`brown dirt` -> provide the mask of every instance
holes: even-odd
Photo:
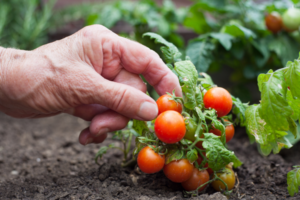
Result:
[[[120,144],[109,137],[102,145],[90,145],[86,147],[80,145],[77,141],[79,131],[88,126],[87,122],[78,119],[67,115],[60,115],[55,117],[40,119],[14,119],[0,113],[0,196],[0,200],[13,199],[22,199],[26,200],[45,199],[49,200],[64,199],[81,200],[104,199],[124,199],[128,200],[169,199],[175,200],[184,199],[181,186],[166,179],[162,172],[152,175],[148,175],[141,173],[134,168],[123,168],[119,166],[122,159],[122,154],[116,150],[109,151],[100,162],[100,167],[92,160],[100,146],[113,142],[120,146]],[[243,166],[235,170],[239,179],[239,185],[234,189],[230,199],[239,199],[248,200],[257,199],[261,200],[290,199],[299,199],[300,195],[293,197],[289,196],[286,189],[286,173],[291,169],[292,163],[285,161],[281,155],[272,155],[265,158],[259,155],[254,144],[250,145],[243,128],[239,129],[235,137],[229,144],[229,148],[235,151],[238,157],[244,162]],[[209,187],[206,193],[191,199],[210,200],[226,200],[226,198]],[[288,154],[291,161],[299,161],[291,149]],[[297,145],[294,149],[299,149],[299,145]]]

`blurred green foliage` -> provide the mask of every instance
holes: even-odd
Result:
[[[0,0],[0,46],[7,47],[11,47],[29,50],[33,49],[47,42],[47,34],[49,27],[49,22],[53,13],[52,10],[54,4],[57,0],[50,0],[43,4],[42,1],[36,0]]]

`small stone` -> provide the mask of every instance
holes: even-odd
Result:
[[[18,175],[20,173],[18,171],[14,170],[10,172],[12,173],[10,174],[14,175]]]

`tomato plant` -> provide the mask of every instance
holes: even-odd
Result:
[[[284,28],[289,31],[294,31],[299,29],[300,25],[300,9],[295,8],[291,8],[284,12],[284,13],[282,17],[283,21]]]
[[[232,169],[226,168],[221,172],[216,173],[217,175],[221,180],[216,180],[211,183],[212,186],[215,190],[220,191],[224,190],[226,189],[226,185],[225,187],[224,182],[227,184],[228,190],[232,190],[235,185],[235,175]]]
[[[186,130],[185,123],[183,118],[181,114],[175,111],[169,110],[160,114],[157,118],[154,125],[155,132],[157,137],[162,141],[166,143],[171,144],[175,143],[179,141],[184,137]]]
[[[267,29],[273,33],[276,33],[282,30],[283,24],[281,16],[278,12],[273,12],[269,14],[265,17],[265,22]]]
[[[196,168],[194,168],[191,177],[186,181],[181,183],[181,184],[186,191],[191,191],[196,190],[200,191],[204,190],[206,185],[203,184],[207,183],[209,180],[209,175],[207,171],[205,170],[200,170]],[[199,187],[202,185],[204,185],[205,186]]]
[[[156,102],[158,107],[158,115],[165,111],[169,110],[173,110],[178,112],[179,113],[183,112],[182,111],[182,104],[177,100],[175,99],[177,98],[169,94],[166,94],[159,97]]]
[[[219,87],[213,87],[206,92],[203,99],[204,104],[206,108],[210,108],[215,109],[218,115],[218,117],[222,117],[228,114],[230,111],[232,107],[232,101],[231,96],[229,92],[223,88]]]
[[[186,122],[186,132],[184,138],[191,141],[195,141],[195,135],[197,127],[197,123],[192,119],[187,119]]]
[[[233,124],[228,121],[229,120],[223,120],[228,123],[225,123],[225,131],[226,139],[226,143],[230,141],[233,138],[235,131]],[[212,129],[210,129],[210,132],[216,134],[214,135],[221,136],[222,134],[222,132],[218,129],[217,129],[212,126]]]
[[[186,181],[192,176],[194,167],[187,159],[181,159],[177,161],[175,160],[164,166],[163,171],[167,178],[174,182],[179,183]]]
[[[213,174],[215,172],[210,168],[209,167],[209,166],[207,162],[206,162],[204,166],[202,165],[203,159],[201,155],[199,155],[197,159],[198,166],[199,165],[205,167],[203,168],[208,168],[206,169],[209,175]],[[202,153],[205,158],[206,160],[207,158],[206,157],[206,153],[204,152]]]
[[[149,146],[145,146],[139,153],[137,159],[137,163],[139,167],[144,173],[148,173],[149,174],[158,172],[163,169],[165,162],[165,156],[163,155],[159,155],[159,154],[154,152]]]

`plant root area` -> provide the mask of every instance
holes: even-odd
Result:
[[[85,146],[80,145],[77,138],[81,130],[88,126],[88,122],[65,114],[49,118],[35,119],[15,119],[0,113],[0,200],[7,200],[21,199],[25,200],[38,199],[61,200],[67,199],[76,200],[113,199],[136,200],[166,200],[194,199],[203,200],[228,200],[220,193],[214,191],[211,187],[207,187],[206,191],[196,197],[184,197],[181,184],[173,183],[166,178],[162,172],[148,175],[140,172],[137,167],[121,168],[122,152],[116,149],[109,150],[99,162],[99,165],[94,162],[94,155],[102,145],[114,144],[121,147],[119,142],[112,139],[111,135],[101,144],[93,144]],[[287,191],[286,176],[287,172],[291,170],[293,165],[300,164],[299,153],[299,144],[279,155],[271,155],[263,158],[258,152],[255,144],[250,144],[244,129],[238,128],[232,141],[227,144],[244,163],[241,167],[235,170],[238,177],[237,184],[228,199],[255,200],[300,199],[300,195],[290,197]]]

